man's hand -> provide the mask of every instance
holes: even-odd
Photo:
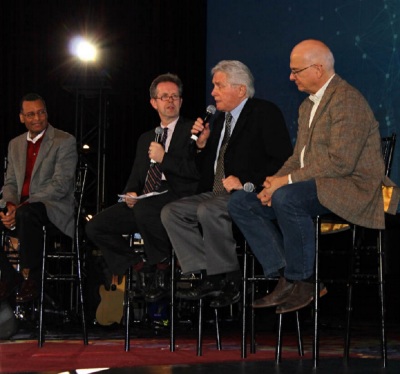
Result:
[[[160,144],[156,142],[151,142],[148,153],[149,157],[149,159],[156,161],[157,163],[161,163],[163,159],[165,152],[165,151],[164,147]]]
[[[203,124],[203,119],[199,118],[197,118],[191,130],[191,134],[196,134],[198,137],[196,144],[197,148],[201,149],[204,148],[210,135],[210,132],[209,123]]]
[[[0,217],[3,224],[7,229],[11,229],[15,227],[16,223],[15,219],[16,207],[15,205],[8,204],[7,209],[7,213],[1,212],[0,213]]]
[[[129,197],[137,197],[137,193],[135,192],[128,192],[124,195],[126,195],[125,200],[126,205],[130,208],[133,208],[136,203],[138,200]]]
[[[287,175],[279,177],[273,176],[271,176],[266,178],[263,184],[264,188],[257,196],[260,200],[263,206],[264,205],[271,206],[271,199],[274,192],[281,187],[288,184],[288,175]]]
[[[230,193],[235,190],[239,190],[243,188],[243,186],[239,179],[237,177],[233,176],[227,176],[229,177],[225,178],[222,180],[223,186],[228,193]]]

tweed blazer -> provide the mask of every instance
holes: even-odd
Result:
[[[379,131],[379,126],[370,107],[362,94],[339,76],[335,75],[329,84],[321,100],[310,127],[309,122],[310,114],[313,104],[309,98],[305,99],[299,108],[298,131],[294,152],[277,174],[278,176],[290,174],[293,182],[297,182],[312,179],[316,180],[318,198],[321,204],[336,214],[350,222],[370,228],[382,229],[385,225],[382,192],[382,183],[389,181],[385,174],[381,148],[381,137]],[[305,145],[304,167],[300,169],[300,155]]]
[[[74,198],[74,184],[77,161],[76,139],[71,135],[55,128],[49,124],[43,138],[37,158],[32,172],[28,202],[44,202],[49,220],[66,235],[73,237],[74,231],[74,211],[75,207]],[[27,132],[10,141],[8,148],[8,161],[7,170],[3,192],[3,199],[16,205],[20,203],[22,189],[25,177],[27,146]]]

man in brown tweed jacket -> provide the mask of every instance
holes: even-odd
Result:
[[[391,181],[385,177],[379,126],[367,102],[361,93],[335,73],[333,54],[325,44],[317,40],[304,40],[293,48],[290,58],[290,80],[295,82],[299,90],[310,95],[302,103],[299,110],[297,139],[293,154],[275,175],[267,177],[263,185],[264,189],[258,194],[239,191],[233,194],[229,203],[229,211],[234,221],[242,231],[252,250],[261,264],[266,275],[280,275],[278,284],[272,293],[254,302],[253,307],[264,307],[277,306],[277,314],[297,310],[309,304],[313,298],[313,277],[315,253],[314,217],[320,214],[332,212],[353,223],[370,228],[384,229],[384,208],[381,188],[383,184],[390,185]]]

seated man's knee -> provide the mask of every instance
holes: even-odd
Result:
[[[170,204],[166,204],[161,210],[160,216],[161,218],[161,222],[164,224],[162,225],[168,224],[169,221],[172,213],[171,213],[173,208],[172,207],[172,203],[168,203]]]
[[[243,200],[244,200],[248,193],[243,190],[238,190],[240,191],[235,191],[231,196],[228,202],[228,210],[229,212],[233,211],[242,204]]]

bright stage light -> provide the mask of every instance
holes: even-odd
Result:
[[[97,54],[97,50],[95,46],[90,42],[81,37],[76,37],[71,41],[70,46],[70,52],[81,60],[85,62],[92,62],[96,61]]]

